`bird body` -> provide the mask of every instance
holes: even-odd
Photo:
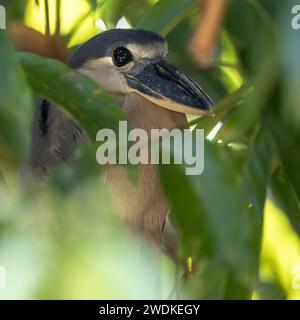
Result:
[[[129,178],[126,169],[120,166],[111,165],[106,169],[105,178],[118,207],[118,211],[125,222],[138,232],[144,234],[150,239],[159,242],[163,225],[169,210],[169,207],[161,189],[158,173],[158,165],[151,164],[139,164],[138,184],[136,184]],[[125,116],[128,120],[130,128],[144,129],[150,137],[150,132],[153,128],[160,129],[166,129],[181,128],[186,126],[186,115],[158,107],[152,103],[135,94],[129,94],[125,99],[123,108]]]
[[[164,129],[183,128],[187,126],[186,113],[205,114],[211,111],[212,101],[197,84],[175,68],[166,61],[167,45],[163,38],[151,32],[140,30],[121,30],[115,29],[103,33],[93,38],[80,47],[69,60],[68,65],[93,79],[113,97],[123,111],[131,128],[143,129],[149,134],[152,129]],[[125,169],[119,165],[108,165],[104,171],[105,180],[112,194],[121,219],[135,231],[144,235],[151,242],[160,243],[162,230],[169,210],[168,204],[161,189],[157,165],[153,164],[140,164],[138,184],[134,184],[129,178]],[[68,162],[80,141],[87,141],[86,135],[77,123],[51,102],[42,99],[37,108],[33,122],[31,155],[29,160],[28,169],[37,179],[44,179],[57,166],[62,162]]]

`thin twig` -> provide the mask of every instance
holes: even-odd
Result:
[[[87,12],[78,18],[75,22],[72,28],[68,34],[67,36],[68,42],[70,42],[72,38],[78,30],[87,17],[91,14],[91,11],[87,11]]]
[[[45,29],[45,33],[48,37],[50,34],[50,23],[49,8],[49,4],[48,0],[46,0],[44,1],[45,5],[45,24],[46,22]]]
[[[0,172],[0,184],[6,185],[6,182],[3,174],[2,173],[1,169]]]
[[[192,268],[190,271],[189,269],[186,262],[185,266],[185,270],[181,277],[180,277],[179,281],[186,281],[189,277],[191,274],[195,273],[198,269],[198,267],[200,263],[201,262],[197,261],[192,264]],[[165,300],[171,300],[177,292],[179,283],[176,283],[174,287],[173,287],[171,291]]]
[[[55,35],[60,35],[61,25],[61,0],[57,0],[56,3],[56,24]]]
[[[202,14],[201,19],[198,24],[196,28],[193,36],[189,44],[189,51],[200,66],[206,68],[211,67],[213,60],[217,43],[219,37],[221,26],[229,1],[230,0],[217,0],[213,1],[205,0],[201,0],[200,4],[202,7]]]

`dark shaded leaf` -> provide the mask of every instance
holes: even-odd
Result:
[[[243,153],[237,153],[220,146],[208,143],[205,144],[205,168],[202,176],[186,176],[181,168],[175,165],[161,166],[162,183],[167,196],[171,203],[175,218],[182,232],[184,252],[204,262],[199,280],[198,298],[227,298],[231,299],[238,298],[249,298],[256,280],[258,269],[264,202],[270,162],[270,153],[264,135],[260,133],[255,133],[246,159]],[[214,282],[216,273],[222,281]],[[176,191],[173,189],[176,184]],[[210,290],[206,290],[209,286]]]
[[[293,6],[300,3],[293,0],[287,0],[284,7],[284,11],[282,7],[277,8],[277,22],[279,26],[280,44],[280,53],[283,69],[282,79],[283,91],[283,99],[281,107],[281,117],[290,127],[300,135],[300,80],[299,78],[300,70],[299,51],[300,53],[299,30],[292,29],[291,21],[294,17],[291,13]]]
[[[269,119],[269,123],[274,139],[274,143],[276,144],[279,156],[282,163],[282,168],[274,172],[271,182],[271,190],[277,204],[283,209],[296,232],[300,234],[300,213],[299,209],[300,189],[300,177],[299,162],[300,156],[299,152],[300,148],[299,137],[295,134],[293,130],[277,117],[272,114]]]
[[[32,88],[51,101],[59,105],[75,118],[86,130],[93,140],[97,132],[102,128],[118,128],[118,120],[122,119],[122,114],[121,110],[112,99],[98,84],[88,77],[81,74],[76,71],[69,68],[63,64],[57,61],[40,57],[29,53],[20,53],[19,57],[26,72],[30,84]]]
[[[19,63],[18,59],[13,50],[7,38],[5,31],[0,30],[0,41],[1,45],[0,56],[0,127],[0,141],[15,154],[20,162],[25,159],[29,141],[29,129],[31,121],[31,112],[32,108],[31,93],[27,85],[25,77]]]
[[[199,129],[204,129],[206,135],[215,127],[218,122],[222,120],[225,115],[234,108],[241,104],[243,100],[249,93],[249,89],[246,85],[244,87],[229,95],[218,103],[215,108],[214,111],[214,116],[212,117],[202,117],[199,121],[197,125],[198,130]]]
[[[286,293],[284,288],[279,282],[273,281],[267,281],[269,282],[263,281],[259,281],[259,282],[256,289],[259,295],[259,298],[263,300],[285,300],[286,298]]]
[[[0,185],[3,184],[5,184],[5,180],[1,170],[0,171]]]
[[[263,6],[257,0],[249,1],[241,1],[235,0],[230,2],[230,5],[224,21],[226,31],[228,31],[238,52],[243,70],[247,72],[248,76],[250,76],[258,70],[263,63],[269,52],[274,47],[276,40],[276,31],[275,22],[269,15]]]
[[[1,0],[0,5],[2,5],[5,7],[6,11],[7,20],[10,21],[20,19],[18,20],[23,20],[25,9],[27,2],[26,0],[20,0],[16,1],[8,0]]]
[[[203,70],[197,67],[191,56],[187,51],[187,47],[190,36],[193,32],[196,22],[199,18],[199,13],[196,9],[194,14],[186,17],[168,34],[166,38],[169,48],[168,59],[173,63],[181,70],[185,72],[193,79],[202,86],[202,87],[216,103],[228,95],[228,91],[223,81],[220,76],[221,72],[221,68],[211,68]]]
[[[270,121],[270,126],[276,143],[278,148],[279,155],[286,173],[291,183],[296,194],[298,199],[300,198],[300,180],[299,159],[300,157],[299,152],[300,148],[299,139],[289,127],[274,117]]]
[[[270,183],[271,194],[276,205],[284,211],[289,219],[290,222],[296,232],[300,237],[300,203],[286,173],[284,168],[281,166],[275,170],[272,175]]]
[[[97,0],[86,0],[89,4],[91,8],[91,9],[95,10],[97,8],[98,4],[99,1]]]
[[[278,80],[280,76],[280,65],[277,51],[273,50],[265,60],[263,64],[253,76],[253,80],[246,84],[250,90],[238,107],[229,112],[224,119],[224,125],[218,133],[216,137],[227,143],[234,141],[250,131],[250,132],[256,124],[263,116],[267,108],[272,106],[272,97],[275,93]],[[274,65],[278,67],[274,68]]]

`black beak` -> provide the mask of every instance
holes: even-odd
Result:
[[[204,114],[212,112],[213,107],[213,103],[209,96],[205,93],[201,87],[195,82],[164,60],[161,60],[156,62],[139,62],[130,72],[125,74],[129,88],[134,92],[141,95],[152,102],[156,104],[171,110],[183,113],[198,114]]]

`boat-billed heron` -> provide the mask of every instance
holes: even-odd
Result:
[[[123,29],[117,29],[104,32],[91,39],[81,46],[68,61],[68,65],[93,79],[111,95],[122,109],[131,128],[142,128],[148,132],[152,129],[163,129],[184,128],[187,124],[186,113],[195,114],[204,114],[210,112],[212,108],[212,101],[199,85],[166,61],[166,57],[168,49],[165,40],[157,34],[143,30]],[[128,178],[127,171],[119,165],[109,165],[104,171],[105,179],[114,197],[117,209],[123,221],[137,232],[141,233],[152,242],[161,243],[162,234],[169,208],[161,189],[157,171],[157,165],[139,165],[139,180],[136,185]],[[35,177],[41,179],[50,174],[53,169],[62,162],[68,162],[79,142],[85,139],[85,133],[73,119],[52,103],[42,98],[37,107],[33,121],[31,154],[28,167]]]

